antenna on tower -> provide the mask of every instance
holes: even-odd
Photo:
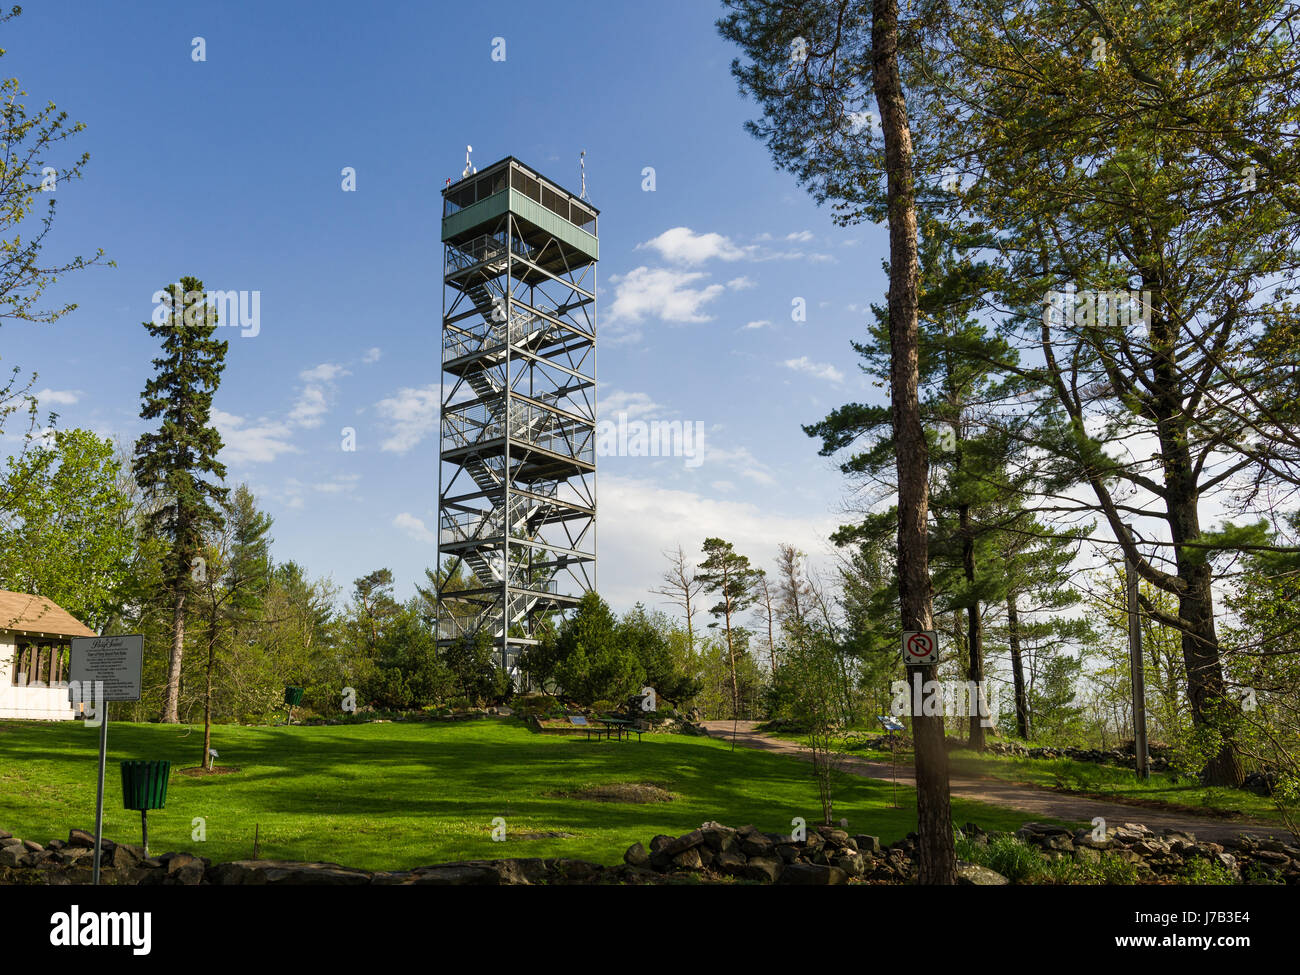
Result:
[[[581,184],[580,199],[586,199],[585,166],[585,150],[580,152],[580,164]]]
[[[472,145],[466,145],[466,164],[462,174],[462,178],[466,178],[472,173],[476,173],[477,169],[471,164],[470,156],[472,149]]]

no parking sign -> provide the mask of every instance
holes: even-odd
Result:
[[[904,664],[914,666],[933,664],[938,662],[938,651],[937,632],[933,630],[922,630],[920,631],[903,631],[902,638],[902,656]]]

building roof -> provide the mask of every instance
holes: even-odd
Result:
[[[75,637],[95,636],[96,633],[48,598],[29,594],[0,590],[0,628],[28,633]]]

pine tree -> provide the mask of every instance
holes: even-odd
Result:
[[[719,538],[707,538],[702,546],[707,558],[699,565],[698,577],[703,583],[705,592],[718,594],[720,601],[708,610],[711,614],[719,618],[724,629],[732,687],[733,721],[739,721],[740,697],[737,669],[738,645],[742,645],[742,639],[734,622],[735,617],[753,604],[755,597],[754,586],[760,571],[751,568],[748,557],[736,553],[732,544]]]
[[[206,564],[199,560],[205,534],[224,528],[222,509],[229,490],[204,478],[207,474],[222,482],[227,470],[216,458],[223,445],[218,431],[210,425],[211,402],[223,371],[228,342],[213,339],[218,317],[206,300],[201,280],[185,277],[163,290],[169,308],[165,323],[143,322],[151,337],[162,339],[163,355],[153,360],[156,373],[144,387],[141,419],[162,421],[159,430],[141,435],[135,446],[134,470],[137,483],[158,506],[149,517],[149,528],[171,544],[164,560],[163,576],[172,612],[170,662],[162,715],[163,722],[178,723],[187,598],[196,582],[206,578]]]

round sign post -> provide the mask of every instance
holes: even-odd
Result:
[[[937,632],[933,630],[917,630],[915,631],[903,631],[902,638],[902,658],[905,665],[910,666],[923,666],[938,663],[938,647]]]

